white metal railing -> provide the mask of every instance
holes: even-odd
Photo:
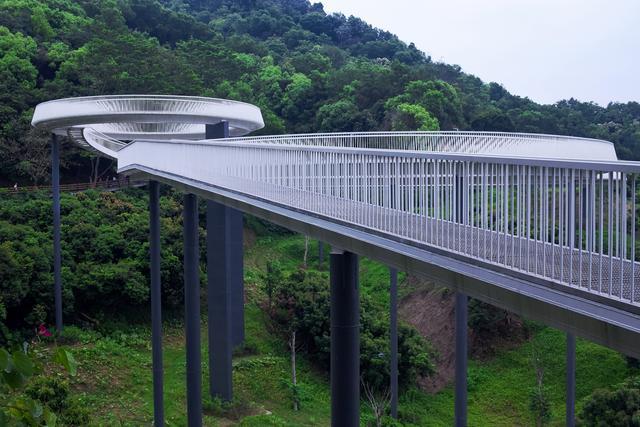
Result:
[[[277,137],[280,144],[273,144],[273,138],[245,138],[211,142],[179,142],[137,141],[118,151],[119,168],[139,165],[195,180],[400,239],[437,248],[632,304],[640,304],[639,273],[636,252],[636,196],[640,163],[556,160],[476,155],[443,152],[372,149],[379,141],[359,139],[361,148],[350,148],[339,142],[340,134],[331,146],[303,144]]]
[[[601,160],[617,160],[613,144],[602,140],[553,135],[497,132],[453,132],[382,132],[303,134],[232,138],[224,141],[285,145],[296,145],[320,147],[364,148],[373,149],[463,153],[560,159]],[[220,141],[210,140],[212,144]]]

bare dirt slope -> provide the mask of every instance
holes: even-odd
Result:
[[[455,366],[455,293],[430,282],[408,276],[403,289],[407,293],[401,300],[399,306],[399,315],[401,319],[413,325],[431,344],[435,351],[435,373],[430,377],[418,380],[420,388],[433,393],[440,391],[454,380]],[[513,314],[485,305],[475,311],[483,310],[486,315],[484,327],[477,330],[473,330],[471,318],[468,339],[470,357],[477,359],[490,359],[498,352],[513,348],[529,338],[527,329],[520,318]],[[470,303],[470,318],[472,308]]]
[[[436,351],[435,372],[431,377],[419,379],[420,386],[427,391],[436,392],[447,386],[454,379],[455,347],[455,294],[444,289],[415,278],[408,278],[408,285],[416,289],[401,300],[399,306],[399,318],[413,325],[432,345]]]

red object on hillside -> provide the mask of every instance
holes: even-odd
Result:
[[[44,324],[40,324],[38,328],[38,332],[37,332],[39,336],[50,337],[52,336],[51,332],[46,328]]]

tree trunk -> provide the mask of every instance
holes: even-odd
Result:
[[[94,161],[93,159],[92,164],[92,174],[90,178],[90,183],[94,188],[97,183],[99,168],[100,160],[101,156],[96,156]]]
[[[308,257],[309,241],[309,237],[305,235],[304,257],[303,258],[303,266],[306,270],[307,266]]]

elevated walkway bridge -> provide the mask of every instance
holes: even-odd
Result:
[[[247,104],[201,98],[124,96],[55,101],[39,105],[33,121],[117,161],[118,172],[140,179],[162,182],[234,210],[249,213],[332,245],[337,267],[353,268],[339,256],[351,253],[366,256],[403,271],[433,280],[454,290],[549,325],[602,344],[634,357],[640,357],[640,268],[637,251],[637,194],[640,163],[618,161],[612,143],[599,140],[548,135],[486,132],[379,132],[241,137],[263,125],[259,110]],[[458,425],[464,425],[464,407],[455,407]],[[456,328],[466,332],[466,314]],[[333,411],[350,412],[353,408],[336,406]],[[458,363],[458,374],[466,365],[466,357]],[[462,388],[457,388],[458,401],[464,397]],[[466,310],[466,299],[457,308]]]
[[[119,172],[140,174],[182,187],[338,246],[392,265],[410,273],[425,276],[490,303],[561,328],[628,353],[638,354],[640,348],[629,334],[629,341],[620,339],[625,325],[638,332],[640,269],[636,260],[636,183],[640,165],[626,162],[516,156],[519,144],[533,155],[535,144],[543,154],[549,144],[554,151],[577,149],[591,155],[590,145],[604,151],[611,146],[601,142],[569,138],[498,134],[449,134],[391,133],[234,138],[218,141],[136,141],[118,151]],[[605,323],[595,328],[592,319]]]

